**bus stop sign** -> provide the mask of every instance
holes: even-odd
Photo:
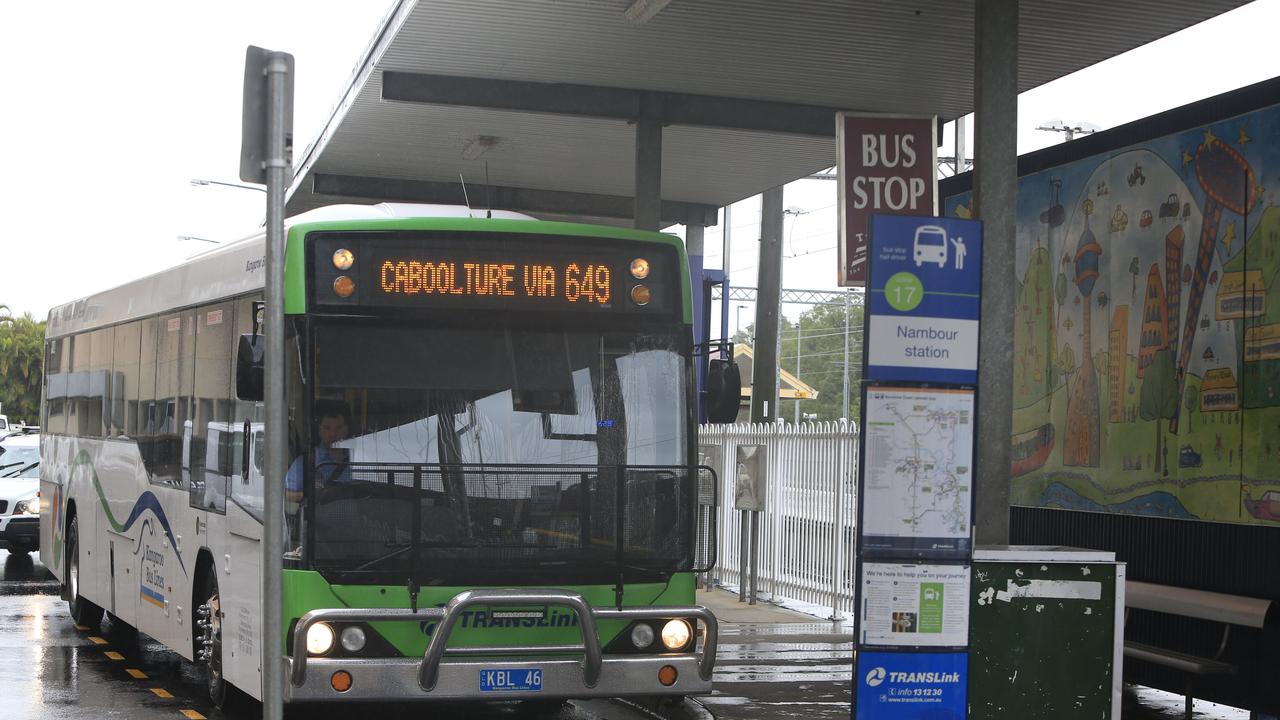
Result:
[[[267,184],[269,98],[267,71],[268,64],[275,58],[283,59],[286,65],[284,96],[285,157],[291,165],[292,151],[292,116],[294,77],[294,58],[292,54],[268,50],[250,45],[246,50],[242,114],[242,141],[239,176],[242,181],[250,183]]]
[[[933,217],[916,217],[897,215],[874,215],[871,220],[870,255],[870,280],[868,290],[866,344],[866,379],[877,380],[928,382],[976,385],[981,272],[982,224],[978,221]]]

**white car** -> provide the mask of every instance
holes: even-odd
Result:
[[[38,435],[15,435],[0,441],[0,547],[19,554],[38,550],[40,501],[38,496],[40,448]]]

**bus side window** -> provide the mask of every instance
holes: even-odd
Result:
[[[183,471],[182,462],[183,438],[185,417],[180,412],[179,403],[185,399],[182,391],[181,350],[183,331],[183,315],[161,316],[159,320],[155,408],[153,415],[149,420],[155,425],[151,453],[154,481],[169,485],[181,485]]]
[[[230,474],[232,481],[230,491],[233,501],[256,519],[262,520],[263,486],[261,468],[264,410],[261,402],[236,399],[234,379],[236,353],[240,335],[253,333],[256,312],[254,303],[261,300],[261,296],[251,296],[234,300],[234,325],[225,340],[229,385],[225,396],[232,405],[230,421],[235,427],[236,438],[235,453]],[[250,459],[248,468],[244,467],[244,443],[250,443]],[[249,425],[250,437],[244,438],[245,423]],[[228,315],[232,311],[228,305]]]
[[[230,477],[234,472],[235,459],[229,456],[235,433],[238,429],[232,419],[232,348],[233,305],[220,303],[199,308],[195,316],[194,395],[188,452],[191,481],[190,488],[190,506],[222,513],[226,511],[227,490]]]
[[[153,482],[158,481],[160,474],[156,462],[155,441],[159,420],[157,410],[156,391],[157,385],[160,319],[152,317],[140,322],[140,357],[135,409],[134,434],[142,459]]]
[[[135,321],[115,327],[115,343],[110,380],[109,409],[105,410],[109,438],[133,438],[136,433],[136,423],[139,373],[141,322]]]
[[[87,416],[85,420],[85,437],[106,438],[110,416],[111,373],[114,350],[114,338],[115,328],[109,327],[92,331],[89,371],[87,378]]]
[[[45,417],[42,423],[42,432],[46,434],[61,434],[66,432],[67,402],[66,394],[70,359],[68,350],[69,338],[63,337],[47,342],[47,348],[45,366],[46,377],[45,394]]]
[[[90,333],[85,332],[70,337],[70,352],[71,370],[67,385],[68,408],[69,406],[66,434],[77,437],[89,437],[89,391],[88,384],[92,337]]]

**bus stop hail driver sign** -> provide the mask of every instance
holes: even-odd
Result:
[[[935,116],[914,117],[866,114],[838,113],[836,117],[840,217],[839,282],[841,286],[864,286],[867,281],[867,254],[870,217],[874,214],[892,214],[926,216],[937,216],[936,158],[937,124]]]

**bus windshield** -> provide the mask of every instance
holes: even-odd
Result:
[[[313,426],[307,489],[311,499],[311,560],[317,569],[403,578],[407,573],[423,582],[484,582],[487,573],[509,584],[521,571],[545,584],[549,572],[563,582],[587,581],[619,564],[660,573],[686,569],[691,559],[691,483],[688,472],[688,359],[677,329],[635,332],[517,326],[503,321],[469,327],[429,327],[330,321],[316,327]]]

